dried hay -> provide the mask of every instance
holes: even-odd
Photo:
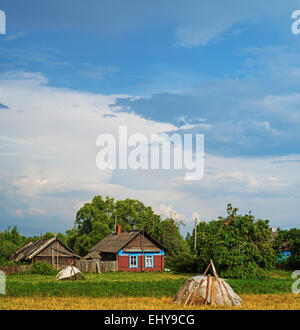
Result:
[[[176,295],[173,302],[176,304],[191,305],[208,305],[218,305],[239,306],[241,305],[242,299],[236,294],[228,283],[223,279],[219,278],[216,272],[213,262],[211,261],[203,274],[198,276],[193,277],[185,282]],[[211,267],[215,276],[206,275],[210,267]]]

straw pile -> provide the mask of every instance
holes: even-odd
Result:
[[[242,301],[242,300],[233,290],[227,282],[223,279],[219,278],[216,272],[214,265],[211,260],[210,263],[203,274],[203,275],[193,277],[185,282],[176,295],[173,302],[177,304],[190,305],[204,304],[205,305],[217,305],[240,306]],[[206,275],[211,266],[214,276]]]

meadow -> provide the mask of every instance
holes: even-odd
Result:
[[[172,304],[172,299],[178,290],[192,274],[178,274],[170,272],[158,273],[136,273],[110,272],[99,274],[84,274],[86,280],[74,281],[55,281],[54,276],[29,274],[16,274],[7,276],[6,285],[6,295],[0,296],[0,309],[178,309],[182,308]],[[272,273],[265,279],[228,279],[228,282],[244,301],[242,309],[287,309],[300,309],[300,296],[291,293],[292,280],[290,272],[277,271]],[[183,308],[199,309],[216,308],[204,306],[191,306]]]

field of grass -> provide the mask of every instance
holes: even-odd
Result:
[[[6,295],[0,296],[0,309],[130,309],[181,309],[183,308],[172,304],[172,299],[178,290],[186,280],[192,276],[191,274],[176,274],[171,272],[157,273],[136,273],[111,272],[99,274],[84,274],[86,280],[74,281],[56,281],[53,276],[26,274],[13,275],[7,276],[6,287]],[[253,279],[228,279],[228,282],[244,301],[242,309],[300,309],[300,296],[291,294],[292,281],[290,272],[277,271],[272,273],[265,280]],[[187,308],[195,309],[214,308],[209,307],[192,306]]]
[[[45,297],[82,297],[84,296],[95,297],[167,297],[174,296],[178,290],[189,277],[193,276],[190,274],[175,274],[171,272],[157,273],[138,273],[111,272],[99,274],[84,274],[86,280],[78,281],[55,281],[53,276],[27,274],[13,275],[7,276],[6,287],[7,296],[20,297],[42,296]],[[289,272],[276,272],[271,274],[268,278],[263,280],[255,279],[228,279],[228,282],[238,294],[273,294],[290,293],[293,281]]]

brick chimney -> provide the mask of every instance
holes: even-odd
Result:
[[[117,234],[118,236],[121,232],[121,225],[117,225]]]

